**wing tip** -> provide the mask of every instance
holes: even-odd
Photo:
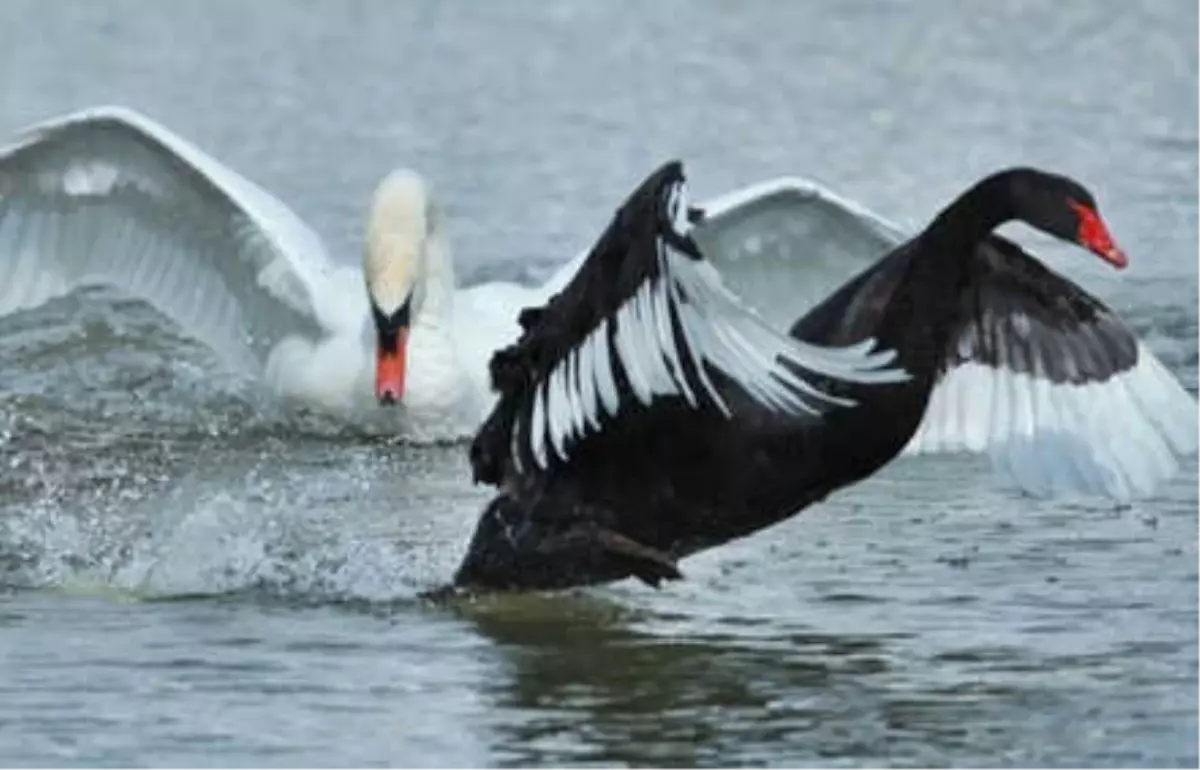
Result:
[[[85,107],[63,114],[39,120],[16,130],[11,141],[0,147],[0,157],[10,155],[57,132],[90,123],[114,122],[160,140],[162,136],[169,133],[166,128],[146,114],[130,107],[113,103],[103,103]]]

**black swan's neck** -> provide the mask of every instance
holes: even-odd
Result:
[[[950,258],[973,254],[975,246],[1000,225],[1017,217],[1013,195],[1014,179],[1024,172],[1020,169],[1013,169],[988,176],[964,192],[936,216],[923,233],[922,241],[939,246],[938,251]]]

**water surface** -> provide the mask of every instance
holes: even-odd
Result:
[[[449,577],[486,493],[470,486],[463,446],[410,447],[280,406],[147,306],[108,290],[88,290],[0,322],[0,763],[18,765],[494,765],[498,764],[1005,765],[1195,765],[1197,761],[1197,476],[1195,463],[1153,499],[1119,510],[1092,500],[1034,501],[994,482],[983,463],[960,457],[905,462],[773,529],[684,563],[688,580],[658,593],[637,585],[433,606],[416,597]],[[664,158],[682,156],[701,197],[782,173],[810,176],[894,219],[918,225],[978,176],[1008,165],[1034,164],[1073,174],[1091,187],[1134,266],[1119,275],[1078,251],[1014,228],[1018,237],[1120,310],[1194,393],[1197,379],[1197,9],[1188,3],[663,3],[105,2],[12,0],[0,5],[0,133],[86,104],[110,102],[141,108],[280,196],[323,233],[340,259],[358,259],[366,199],[379,176],[397,163],[421,167],[444,198],[463,278],[534,273],[587,247],[629,188]]]

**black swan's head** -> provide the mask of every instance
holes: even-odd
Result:
[[[1069,177],[1029,168],[1011,170],[1005,174],[1013,215],[1033,226],[1059,238],[1083,246],[1117,268],[1124,268],[1128,263],[1125,253],[1116,245],[1099,213],[1094,196],[1082,185]]]

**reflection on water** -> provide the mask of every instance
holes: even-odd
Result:
[[[486,687],[495,707],[509,715],[495,730],[493,756],[503,765],[592,763],[673,766],[712,766],[733,764],[937,764],[942,757],[956,756],[961,764],[1037,763],[1059,751],[1077,751],[1104,732],[1076,727],[1060,732],[1072,720],[1098,716],[1100,705],[1066,717],[1076,707],[1051,685],[1057,669],[1077,670],[1090,664],[1067,658],[1038,662],[1016,648],[978,648],[932,656],[946,681],[916,682],[908,669],[923,664],[911,634],[833,635],[801,630],[781,634],[767,624],[730,621],[722,634],[657,635],[651,630],[661,619],[592,594],[482,599],[458,607],[456,613],[503,651],[504,672]],[[1031,744],[1012,744],[1014,714]]]

